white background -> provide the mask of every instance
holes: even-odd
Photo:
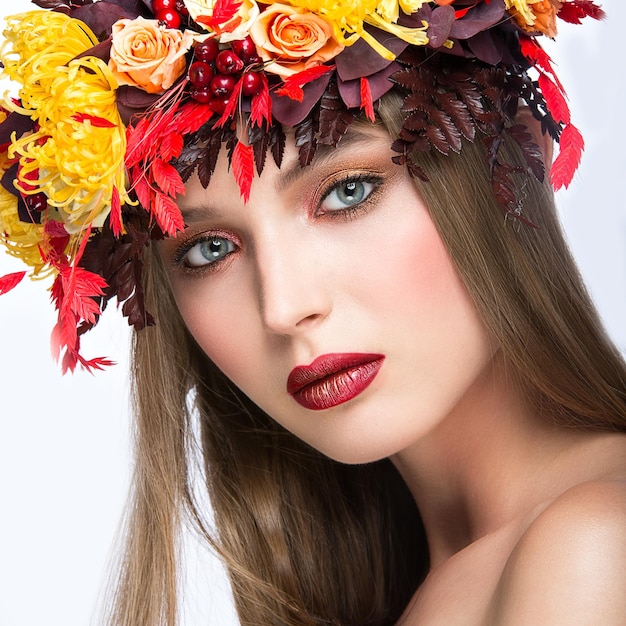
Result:
[[[130,472],[130,446],[127,389],[127,330],[114,309],[84,343],[86,356],[110,356],[119,364],[94,376],[79,372],[62,378],[49,353],[49,334],[55,319],[43,285],[25,281],[16,290],[0,297],[0,624],[4,626],[81,626],[88,625],[103,584],[112,544],[125,499]],[[583,163],[570,189],[558,195],[562,218],[576,256],[609,331],[624,352],[626,345],[626,216],[623,197],[626,138],[623,108],[626,97],[622,53],[626,28],[626,3],[616,0],[602,2],[610,17],[604,24],[588,20],[582,27],[562,24],[558,46],[549,48],[569,95],[575,123],[582,129],[587,145]],[[188,572],[189,601],[185,608],[184,625],[215,624],[226,626],[237,623],[228,602],[227,584],[207,556],[192,559]],[[27,0],[2,0],[0,16],[32,8]],[[14,260],[0,253],[0,275],[22,268]]]

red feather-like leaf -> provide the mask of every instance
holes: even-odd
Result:
[[[79,354],[76,354],[78,360],[83,368],[88,372],[93,374],[93,370],[102,370],[106,367],[110,366],[115,365],[115,362],[107,358],[99,357],[87,360]]]
[[[241,195],[246,203],[249,199],[252,182],[254,175],[254,157],[253,146],[243,144],[240,140],[234,148],[232,159],[232,167],[235,178],[239,186]]]
[[[0,295],[4,294],[10,291],[14,288],[21,282],[25,275],[27,271],[22,271],[18,272],[12,273],[0,277]]]
[[[153,197],[152,191],[144,174],[135,172],[132,177],[133,183],[133,188],[142,207],[149,213],[151,212],[152,201]]]
[[[241,0],[217,0],[214,5],[212,14],[210,17],[206,16],[201,16],[195,21],[210,26],[214,30],[219,30],[219,26],[227,22],[235,16],[241,4]]]
[[[155,181],[164,193],[173,197],[178,194],[184,193],[185,189],[184,184],[176,168],[160,159],[155,159],[151,164],[151,173]]]
[[[365,110],[365,114],[370,121],[374,123],[376,121],[375,116],[373,104],[372,94],[370,86],[369,81],[366,77],[361,77],[360,82],[360,90],[361,108]]]
[[[114,185],[112,192],[110,218],[110,223],[111,229],[115,237],[119,237],[122,233],[122,223],[121,202],[119,192]]]
[[[84,123],[85,121],[89,121],[93,126],[101,128],[115,128],[116,125],[108,120],[88,114],[82,113],[79,113],[72,115],[72,119],[80,123]]]
[[[260,127],[264,119],[270,126],[272,119],[272,101],[270,97],[268,80],[264,72],[259,73],[262,83],[261,90],[252,97],[251,108],[251,120],[252,124]]]
[[[183,135],[175,132],[172,132],[167,134],[162,138],[159,152],[160,156],[164,161],[168,162],[175,158],[179,158],[184,146],[184,140]]]
[[[540,73],[539,78],[539,86],[544,97],[549,111],[557,123],[569,124],[571,119],[569,108],[565,99],[564,92],[544,73]]]
[[[598,20],[604,19],[607,15],[602,8],[590,0],[573,0],[568,2],[563,3],[558,13],[558,17],[569,23],[580,24],[583,18],[588,17]]]
[[[550,175],[553,188],[557,190],[563,187],[567,188],[571,182],[575,172],[579,165],[584,147],[584,140],[579,130],[573,124],[568,124],[564,128],[561,134],[559,144],[560,148],[559,153],[552,165]]]
[[[125,164],[129,169],[141,161],[145,155],[144,153],[148,146],[148,142],[144,141],[145,136],[149,129],[149,119],[144,117],[139,121],[135,127],[128,125],[126,133],[127,146],[125,158]]]
[[[171,129],[182,136],[196,131],[207,122],[209,121],[214,114],[213,110],[205,104],[193,101],[187,103],[180,108]]]
[[[240,96],[243,84],[243,79],[241,79],[236,83],[227,105],[224,110],[220,118],[215,123],[214,128],[220,128],[233,117],[238,108]]]
[[[51,350],[53,358],[58,361],[64,349],[75,352],[78,348],[77,319],[75,315],[64,306],[59,311],[57,322],[52,331],[51,336]]]
[[[276,90],[277,95],[286,96],[297,101],[302,102],[304,94],[302,88],[306,84],[320,77],[335,69],[335,65],[319,65],[304,70],[286,78],[282,86]]]
[[[175,201],[167,195],[157,191],[155,197],[151,211],[164,234],[174,236],[179,231],[184,230],[184,221],[181,213]]]
[[[554,70],[552,65],[552,61],[550,57],[535,39],[525,36],[520,36],[520,46],[522,54],[535,66],[541,71],[547,74],[550,74],[560,90],[565,93],[564,88]]]

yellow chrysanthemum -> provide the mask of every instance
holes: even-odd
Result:
[[[122,201],[126,201],[124,161],[126,146],[125,130],[117,109],[115,91],[118,85],[106,64],[96,57],[75,58],[97,43],[96,37],[84,23],[55,11],[33,11],[9,18],[4,35],[8,42],[1,52],[8,76],[21,84],[20,95],[22,106],[13,108],[38,123],[37,131],[14,141],[9,149],[9,157],[19,157],[21,166],[19,188],[26,193],[45,192],[50,205],[57,208],[69,232],[76,232],[88,224],[100,225],[109,213],[113,187],[118,188]],[[32,172],[37,172],[36,183],[26,177]]]
[[[364,29],[365,24],[372,25],[414,45],[427,45],[426,24],[423,29],[407,28],[397,24],[400,5],[398,0],[271,0],[267,3],[283,2],[292,6],[301,7],[326,19],[333,27],[336,40],[346,46],[353,44],[357,39],[362,38],[386,59],[393,60],[395,56]],[[415,10],[419,9],[427,0],[411,0],[410,5]],[[404,1],[401,6],[409,6]]]
[[[13,256],[18,258],[28,265],[33,268],[33,273],[38,274],[45,266],[39,250],[43,235],[43,226],[27,223],[20,221],[17,210],[17,198],[0,186],[0,242],[5,246],[8,253]]]

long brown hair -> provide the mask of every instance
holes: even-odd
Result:
[[[182,522],[191,519],[226,561],[242,625],[379,625],[395,623],[428,569],[428,552],[418,511],[401,478],[388,460],[364,466],[346,466],[327,459],[276,424],[222,375],[200,350],[186,330],[170,292],[166,272],[154,249],[146,260],[146,301],[158,324],[135,335],[133,369],[136,417],[136,464],[126,530],[126,542],[109,623],[121,626],[176,624],[177,542]],[[507,220],[492,194],[482,146],[478,141],[466,144],[461,153],[444,156],[431,152],[419,158],[431,182],[416,181],[460,276],[480,315],[500,344],[506,362],[537,409],[548,418],[569,427],[626,431],[626,372],[619,354],[605,335],[562,236],[548,185],[520,178],[520,211],[535,227]],[[210,526],[195,497],[193,451],[199,447],[203,460],[206,487],[214,510],[214,523]],[[393,137],[400,122],[398,105],[392,97],[381,105],[380,116]],[[516,158],[514,147],[506,145],[510,158]]]

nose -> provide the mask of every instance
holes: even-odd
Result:
[[[322,322],[331,311],[331,301],[328,288],[328,273],[323,264],[319,262],[319,257],[314,251],[314,246],[309,246],[303,239],[294,237],[266,238],[262,246],[257,247],[257,267],[260,297],[260,311],[263,325],[267,331],[274,334],[289,335],[299,334]]]

